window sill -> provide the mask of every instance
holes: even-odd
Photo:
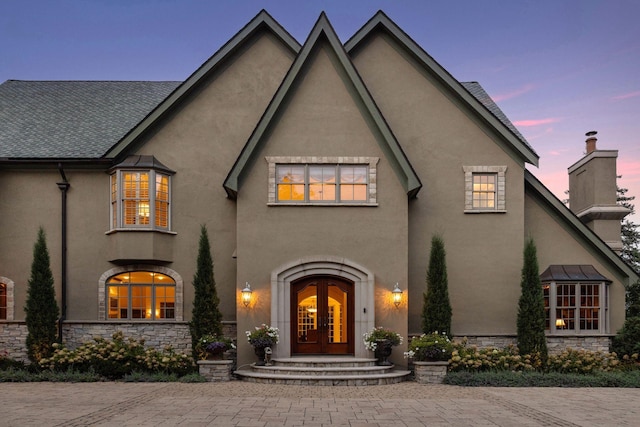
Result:
[[[112,229],[105,232],[105,235],[110,235],[119,232],[155,232],[165,234],[173,235],[177,235],[177,232],[166,230],[150,228],[115,228],[117,229]]]
[[[504,214],[508,212],[505,210],[492,210],[488,209],[484,210],[476,209],[465,209],[464,212],[466,214]]]
[[[267,206],[285,206],[308,207],[376,207],[379,205],[376,203],[297,203],[281,202],[276,203],[267,203]]]

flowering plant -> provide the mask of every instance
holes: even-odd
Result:
[[[389,329],[382,327],[375,327],[369,332],[363,334],[363,339],[365,347],[371,351],[375,351],[377,347],[377,341],[386,340],[390,341],[392,346],[396,346],[402,344],[403,340],[402,336],[395,332]]]
[[[227,350],[236,348],[231,339],[221,336],[208,334],[201,337],[196,345],[196,353],[200,359],[206,359],[208,354],[220,354]]]
[[[450,360],[454,348],[453,344],[447,336],[445,332],[439,333],[436,331],[429,334],[423,334],[418,337],[414,337],[409,344],[409,351],[404,353],[405,358],[411,358],[420,361],[435,361]]]
[[[247,337],[248,342],[255,347],[269,347],[278,343],[279,341],[279,332],[278,328],[274,327],[264,324],[259,327],[255,327],[255,331],[246,331],[245,333]]]

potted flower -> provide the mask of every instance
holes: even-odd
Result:
[[[200,360],[211,359],[222,359],[224,352],[228,350],[236,348],[231,339],[221,336],[208,334],[201,337],[196,345],[196,352]]]
[[[374,352],[378,365],[387,366],[392,364],[387,360],[392,351],[392,347],[402,344],[403,340],[402,336],[392,330],[382,327],[374,327],[371,331],[364,334],[363,337],[364,344],[366,348]]]
[[[423,334],[418,337],[414,337],[409,344],[409,350],[405,353],[405,357],[419,361],[448,361],[451,357],[453,350],[453,344],[447,336],[445,332],[439,333],[436,331],[429,334]]]
[[[263,324],[259,327],[255,327],[255,330],[245,332],[249,343],[254,347],[254,351],[260,360],[255,364],[258,366],[265,366],[265,350],[267,347],[271,347],[279,342],[279,332],[278,328]]]

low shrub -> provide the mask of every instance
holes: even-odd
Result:
[[[463,371],[472,372],[495,371],[529,371],[540,370],[543,365],[539,354],[527,355],[520,355],[517,346],[509,346],[503,349],[493,348],[485,348],[479,349],[475,346],[468,346],[465,339],[461,343],[455,344],[450,361],[450,371]]]
[[[548,359],[547,370],[552,372],[586,374],[601,371],[611,371],[619,368],[620,362],[615,353],[607,353],[590,351],[581,349],[577,350],[569,348],[556,355],[550,355]]]
[[[11,359],[6,351],[0,351],[0,371],[11,369],[25,369],[26,365],[24,362]]]
[[[458,372],[449,372],[442,383],[446,384],[462,386],[511,387],[613,387],[636,388],[640,387],[640,371],[626,372],[605,372],[601,371],[590,374],[575,374],[552,372],[545,373],[534,371],[521,372],[505,371],[495,371],[475,372],[462,371]]]
[[[445,361],[450,359],[454,350],[454,345],[447,336],[445,332],[440,333],[436,331],[431,333],[412,338],[409,344],[408,351],[404,353],[405,358],[409,358],[418,361]]]
[[[69,349],[59,344],[54,344],[54,353],[50,358],[42,359],[39,363],[42,368],[58,372],[67,371],[71,369],[81,372],[87,372],[92,371],[101,376],[111,379],[118,379],[137,371],[141,372],[174,374],[180,376],[187,374],[195,369],[195,365],[191,356],[175,352],[170,346],[161,351],[144,347],[144,340],[126,339],[122,332],[117,332],[112,335],[111,341],[98,337],[92,342],[86,343],[74,350]]]
[[[619,355],[630,355],[640,353],[640,317],[630,317],[626,319],[622,328],[612,340],[611,350]]]

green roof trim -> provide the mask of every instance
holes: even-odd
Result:
[[[277,37],[296,55],[300,49],[300,44],[274,19],[263,9],[246,25],[179,86],[138,124],[132,129],[117,143],[106,152],[102,157],[116,157],[124,154],[129,146],[152,125],[169,111],[173,105],[177,103],[192,91],[195,86],[212,71],[218,68],[225,60],[231,56],[252,36],[262,29],[269,30]]]
[[[351,53],[371,34],[379,28],[387,32],[419,62],[427,69],[446,87],[450,88],[457,97],[464,103],[480,118],[492,128],[513,147],[523,160],[538,167],[539,157],[533,149],[515,129],[496,116],[495,111],[498,107],[490,108],[481,102],[456,79],[428,54],[382,11],[378,11],[372,18],[345,43],[345,48],[347,52]]]
[[[249,166],[253,157],[264,140],[272,122],[277,115],[287,96],[307,62],[316,45],[322,40],[326,40],[338,60],[361,102],[365,107],[382,138],[377,138],[409,198],[415,197],[422,185],[418,177],[394,135],[350,59],[324,12],[323,11],[279,88],[253,132],[224,182],[224,187],[229,197],[235,199],[239,188],[239,181],[244,172]]]
[[[540,201],[568,226],[577,232],[588,243],[602,255],[605,260],[620,272],[629,278],[629,283],[639,280],[640,276],[624,261],[601,239],[590,229],[548,189],[530,172],[525,169],[525,190]]]

